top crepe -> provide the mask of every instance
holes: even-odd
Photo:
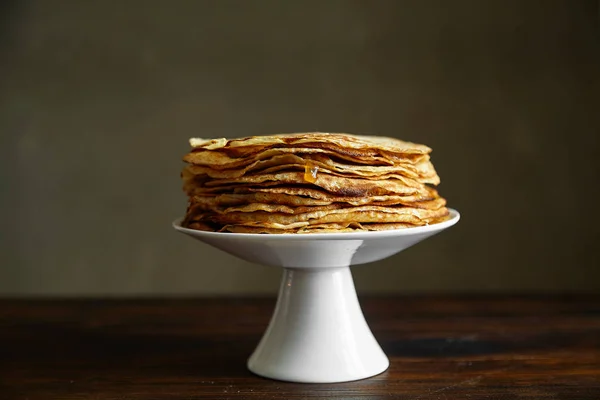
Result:
[[[190,144],[194,149],[217,150],[235,150],[240,152],[244,149],[261,148],[288,146],[293,147],[319,147],[327,148],[333,146],[342,149],[350,149],[359,151],[370,150],[379,150],[395,154],[429,154],[432,150],[424,145],[407,142],[392,138],[386,137],[317,132],[311,133],[282,134],[267,136],[255,136],[237,139],[208,139],[194,138],[190,139]]]

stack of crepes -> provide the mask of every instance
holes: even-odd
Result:
[[[440,180],[430,160],[431,149],[426,146],[384,137],[321,133],[298,133],[233,139],[189,139],[193,150],[183,157],[187,164],[182,173],[184,188],[189,197],[189,205],[182,226],[197,230],[240,233],[321,233],[399,229],[436,223],[445,220],[448,215],[445,201],[430,185],[438,185]]]

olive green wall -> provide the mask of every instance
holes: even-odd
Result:
[[[170,221],[184,212],[185,202],[178,177],[189,136],[216,137],[316,130],[382,134],[425,143],[434,148],[433,159],[443,181],[439,191],[464,215],[458,226],[382,263],[354,268],[357,287],[364,292],[581,290],[600,291],[599,233],[600,35],[598,1],[465,0],[461,1],[299,1],[3,1],[0,40],[0,154],[1,172],[0,295],[86,295],[274,293],[280,275],[277,269],[252,266],[172,231]]]

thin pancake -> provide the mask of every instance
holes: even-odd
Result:
[[[205,183],[205,187],[228,186],[242,184],[258,184],[270,181],[278,182],[280,184],[302,184],[311,183],[328,191],[337,194],[351,196],[377,195],[395,193],[402,193],[408,188],[422,188],[424,185],[410,178],[403,177],[378,181],[374,181],[357,178],[340,177],[327,174],[318,174],[312,183],[305,180],[305,174],[300,172],[284,172],[272,174],[264,174],[245,176],[235,179],[229,179],[211,180]]]
[[[260,149],[253,153],[242,157],[236,157],[221,151],[194,151],[187,153],[182,160],[190,164],[208,166],[215,170],[240,168],[253,163],[259,160],[263,160],[271,158],[275,156],[286,154],[299,154],[303,156],[313,154],[320,154],[341,159],[353,163],[373,166],[377,165],[416,164],[429,160],[430,156],[426,154],[418,155],[414,155],[396,160],[389,156],[372,156],[368,155],[360,156],[352,156],[321,148],[277,148],[273,149]]]
[[[243,233],[275,233],[279,234],[284,233],[308,233],[345,232],[350,232],[360,228],[360,224],[352,223],[330,223],[328,224],[318,224],[301,228],[291,229],[280,229],[260,227],[252,227],[240,225],[225,225],[218,231],[222,232]]]
[[[307,212],[342,208],[346,208],[350,209],[354,206],[370,205],[379,207],[402,206],[433,210],[446,206],[446,200],[440,197],[436,199],[427,201],[415,201],[411,202],[401,201],[368,202],[368,198],[356,205],[352,205],[348,203],[323,201],[309,198],[301,198],[279,194],[269,194],[257,193],[259,194],[239,195],[201,196],[194,196],[191,200],[188,212],[191,213],[211,211],[218,213],[243,212],[265,211],[292,214],[304,213]]]
[[[263,187],[238,188],[233,193],[266,193],[285,194],[293,196],[298,196],[309,197],[313,199],[322,200],[333,202],[344,202],[356,205],[371,203],[369,202],[404,201],[409,202],[431,200],[439,197],[438,193],[435,189],[425,186],[420,190],[416,192],[404,195],[385,195],[365,197],[359,198],[347,196],[340,196],[332,194],[319,188],[303,186],[289,186]]]
[[[213,195],[227,193],[247,193],[254,190],[287,187],[291,186],[309,189],[319,189],[327,191],[333,195],[343,197],[352,197],[357,198],[371,196],[429,196],[430,188],[424,185],[418,188],[408,187],[392,182],[383,186],[381,181],[372,181],[359,180],[365,182],[351,186],[349,185],[341,187],[335,181],[329,182],[319,178],[319,182],[325,187],[317,187],[311,184],[303,184],[297,185],[294,180],[290,180],[282,182],[275,181],[271,181],[260,183],[244,183],[221,186],[209,187],[204,186],[207,183],[199,184],[195,181],[184,183],[183,189],[189,196],[198,195]]]
[[[210,150],[223,149],[231,149],[236,148],[240,149],[258,147],[289,146],[299,147],[315,145],[319,145],[323,146],[332,145],[341,149],[364,150],[382,150],[390,153],[399,154],[428,154],[432,150],[427,146],[413,143],[387,137],[358,135],[335,133],[327,133],[316,132],[312,133],[305,133],[283,134],[264,136],[255,136],[236,139],[202,139],[194,138],[190,139],[190,144],[193,148]]]
[[[355,177],[370,180],[378,180],[395,179],[402,180],[406,178],[412,179],[419,183],[426,184],[431,184],[435,185],[439,184],[439,179],[437,176],[433,177],[420,177],[410,173],[397,174],[395,173],[376,175],[364,173],[352,173],[348,171],[342,172],[333,171],[326,168],[320,168],[317,166],[312,166],[309,164],[292,164],[290,165],[284,165],[276,166],[260,171],[260,174],[271,174],[276,172],[297,171],[305,171],[309,168],[313,176],[323,173],[341,177]]]
[[[280,213],[273,213],[262,211],[258,211],[250,213],[238,212],[233,212],[225,214],[206,213],[193,216],[189,220],[196,221],[207,221],[224,225],[230,224],[285,229],[290,229],[305,226],[312,224],[345,222],[350,221],[361,223],[383,223],[396,222],[420,225],[424,224],[431,220],[440,218],[448,214],[448,210],[444,207],[437,210],[430,210],[407,207],[394,208],[390,207],[360,206],[362,207],[346,208],[311,212],[291,215]]]
[[[243,167],[228,169],[215,169],[209,166],[197,165],[187,165],[186,170],[193,175],[207,175],[212,178],[219,179],[234,179],[258,171],[262,173],[270,173],[285,169],[304,169],[308,166],[319,169],[324,172],[342,176],[346,175],[371,178],[376,177],[383,179],[397,174],[412,178],[424,183],[439,184],[439,178],[430,160],[424,160],[414,165],[410,164],[403,164],[378,166],[342,163],[322,154],[306,154],[302,155],[290,154],[280,154],[267,159],[259,159]]]
[[[402,229],[415,227],[415,225],[400,223],[363,224],[348,224],[330,223],[328,224],[312,225],[294,229],[281,229],[258,227],[252,227],[237,225],[226,225],[218,231],[223,232],[242,233],[265,234],[281,234],[285,233],[290,234],[329,233],[355,232],[364,231],[376,231]]]
[[[363,197],[359,198],[353,197],[337,197],[330,195],[325,192],[314,190],[321,199],[305,196],[280,193],[261,192],[239,193],[228,193],[204,196],[191,196],[190,201],[191,205],[203,204],[207,207],[228,207],[244,205],[254,203],[261,203],[285,205],[294,207],[297,206],[318,206],[329,205],[335,203],[342,203],[356,206],[360,205],[373,204],[383,205],[384,204],[393,205],[395,204],[408,205],[443,199],[439,197],[431,196],[383,196]]]

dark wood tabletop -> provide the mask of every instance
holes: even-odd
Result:
[[[288,399],[311,398],[376,399],[591,399],[600,400],[600,296],[547,296],[481,297],[403,297],[362,299],[363,309],[375,335],[392,361],[389,370],[378,376],[360,381],[337,384],[297,384],[274,381],[255,376],[246,370],[245,363],[264,331],[274,306],[274,299],[76,300],[0,300],[0,400],[75,399]]]

